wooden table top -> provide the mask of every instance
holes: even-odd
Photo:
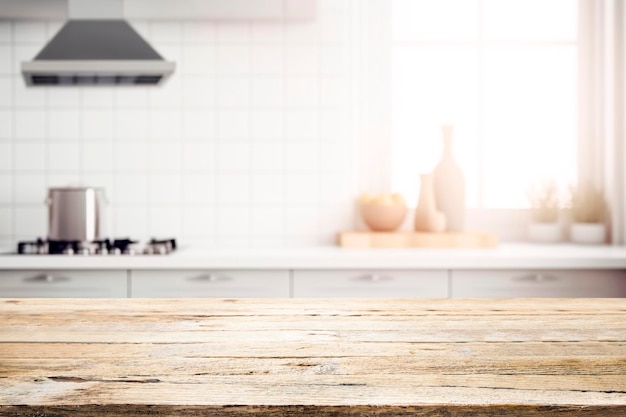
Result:
[[[331,300],[289,299],[0,299],[0,416],[146,416],[330,416],[560,416],[626,416],[626,299],[335,299]]]

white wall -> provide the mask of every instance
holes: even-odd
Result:
[[[175,236],[183,243],[246,247],[331,244],[337,231],[352,227],[355,186],[351,73],[353,69],[350,9],[350,0],[320,0],[318,20],[311,22],[220,22],[140,21],[131,23],[166,58],[177,62],[177,71],[163,88],[25,88],[19,73],[19,62],[31,59],[60,27],[62,22],[0,22],[0,247],[12,247],[16,241],[45,235],[47,226],[44,200],[47,187],[73,184],[105,187],[110,200],[108,234],[113,237]]]

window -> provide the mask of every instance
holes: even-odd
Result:
[[[464,171],[468,208],[527,208],[526,190],[534,183],[544,179],[553,179],[564,186],[575,183],[578,175],[578,84],[579,58],[578,1],[569,0],[392,0],[392,17],[392,188],[403,193],[411,204],[417,203],[420,173],[432,171],[440,158],[442,142],[440,128],[442,124],[454,124],[453,146],[456,158]]]

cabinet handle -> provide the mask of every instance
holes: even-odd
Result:
[[[373,274],[368,274],[354,278],[354,280],[362,282],[376,282],[387,281],[391,281],[394,279],[393,278],[389,276],[379,275],[381,274],[371,273]]]
[[[47,273],[25,278],[24,277],[23,281],[31,283],[47,283],[49,284],[69,281],[71,279],[63,276],[57,276]]]
[[[558,281],[560,279],[553,275],[537,272],[539,273],[533,273],[521,276],[514,278],[515,281],[526,282],[541,283]]]
[[[193,277],[189,279],[190,281],[201,282],[208,282],[206,283],[219,282],[232,281],[232,278],[230,276],[220,275],[212,273],[206,273],[208,274],[204,274],[197,276]]]

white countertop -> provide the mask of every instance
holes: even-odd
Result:
[[[363,268],[392,269],[564,269],[572,268],[587,269],[626,269],[626,247],[604,246],[508,244],[502,244],[494,249],[349,249],[337,247],[287,248],[265,249],[216,249],[196,247],[182,248],[173,254],[161,256],[104,256],[16,255],[8,252],[0,253],[0,269],[194,269],[359,269]]]

